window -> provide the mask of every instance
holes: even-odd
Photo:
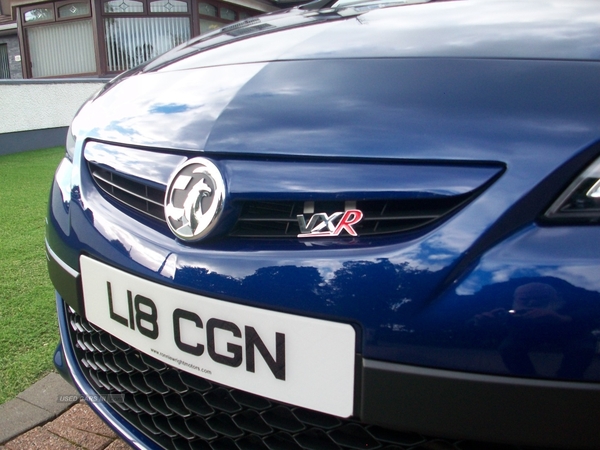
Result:
[[[188,3],[183,1],[173,0],[158,0],[150,2],[150,13],[188,13]]]
[[[0,44],[0,79],[7,79],[11,78],[10,73],[9,61],[8,52],[8,44]]]
[[[216,17],[218,17],[217,12],[217,7],[207,3],[200,3],[198,4],[199,14],[207,16]]]
[[[189,2],[182,0],[149,0],[149,8],[148,8],[146,2],[137,0],[107,0],[103,2],[103,12],[106,14],[143,14],[148,12],[148,9],[150,13],[168,14],[175,14],[179,13],[186,14],[189,12]]]
[[[230,23],[248,18],[252,15],[250,11],[234,5],[233,4],[214,1],[210,3],[201,0],[198,4],[200,34],[202,35],[218,29]]]
[[[25,7],[22,11],[22,21],[26,43],[28,49],[29,75],[36,78],[96,73],[97,69],[96,64],[94,41],[90,2],[78,0],[68,1]]]
[[[37,7],[39,8],[30,9],[24,13],[24,19],[25,23],[34,22],[54,21],[54,9],[51,7]]]
[[[109,72],[119,72],[136,66],[167,51],[172,48],[190,39],[190,22],[188,18],[174,17],[154,17],[124,18],[113,18],[105,20],[105,31],[107,54],[107,64]]]
[[[106,66],[108,72],[119,72],[132,68],[153,58],[190,39],[191,35],[191,21],[190,4],[184,0],[104,0],[103,7],[104,38],[106,50]]]
[[[83,21],[73,21],[28,28],[27,33],[31,64],[31,70],[33,78],[70,75],[77,74],[96,73],[96,66],[92,26],[91,19]]]
[[[144,6],[143,2],[134,0],[110,0],[104,2],[104,7],[103,9],[104,13],[125,14],[144,13]]]
[[[229,21],[233,21],[237,20],[237,16],[236,12],[228,8],[221,7],[220,10],[220,17],[225,20]]]
[[[69,3],[62,6],[57,6],[58,19],[70,18],[84,16],[90,16],[90,7],[89,3],[85,2],[85,3],[80,2],[78,3]]]

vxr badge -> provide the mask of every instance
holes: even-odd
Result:
[[[361,210],[351,209],[344,212],[337,212],[330,215],[323,213],[314,214],[307,223],[303,215],[298,215],[297,217],[301,233],[297,236],[300,238],[313,237],[327,237],[338,236],[344,230],[353,236],[357,236],[357,232],[352,227],[359,222],[364,216]]]

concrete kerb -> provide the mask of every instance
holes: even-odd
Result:
[[[43,424],[55,418],[79,401],[79,394],[75,388],[67,382],[57,373],[51,373],[18,395],[12,400],[0,405],[0,445],[39,425]]]

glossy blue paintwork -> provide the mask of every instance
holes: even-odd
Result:
[[[261,23],[273,26],[264,32],[244,34],[241,38],[225,32],[199,38],[148,64],[144,71],[166,71],[263,61],[372,58],[428,58],[432,57],[512,59],[597,60],[600,56],[600,44],[597,39],[598,27],[598,8],[594,2],[578,0],[567,2],[559,0],[525,2],[514,0],[509,2],[471,1],[466,5],[456,1],[407,5],[393,10],[386,8],[368,10],[369,6],[338,11],[317,12],[300,8],[263,17]],[[279,32],[274,40],[269,34],[283,29],[289,30],[284,34]]]
[[[487,372],[552,378],[597,380],[600,369],[598,358],[600,314],[600,286],[597,274],[597,227],[541,227],[531,224],[482,256],[475,267],[458,283],[427,308],[420,313],[411,326],[396,326],[396,330],[384,330],[385,339],[396,341],[399,333],[409,331],[422,337],[414,339],[415,346],[405,339],[407,345],[398,347],[397,352],[417,353],[425,341],[425,347],[439,347],[435,352],[423,352],[429,364],[455,369],[483,370],[475,361],[486,361]]]
[[[79,253],[89,254],[125,270],[168,285],[225,300],[354,324],[360,336],[356,350],[371,359],[484,373],[599,381],[600,289],[597,278],[599,226],[544,226],[538,219],[572,179],[600,154],[600,104],[599,19],[583,19],[598,16],[591,3],[549,3],[546,19],[527,20],[530,7],[517,3],[507,16],[493,16],[494,2],[450,2],[383,9],[347,19],[305,19],[310,25],[236,41],[231,47],[199,41],[192,52],[182,47],[146,67],[146,73],[120,79],[84,107],[72,124],[78,142],[73,164],[66,162],[54,185],[47,240],[57,255],[77,270]],[[399,166],[407,175],[412,167],[435,167],[442,185],[457,167],[506,170],[463,210],[437,226],[397,236],[275,241],[217,239],[192,245],[179,242],[163,227],[142,216],[123,212],[96,191],[80,152],[88,139],[158,151],[172,150],[185,157],[200,154],[233,169],[225,172],[232,189],[284,199],[292,191],[284,182],[290,180],[311,192],[344,192],[355,183],[358,192],[379,185],[405,189],[411,176],[397,176],[388,168],[377,174],[382,178],[324,179],[325,167],[354,164]],[[524,327],[518,297],[524,293],[542,298]],[[269,182],[263,167],[276,167],[275,161],[287,161],[293,172],[279,171],[281,184]],[[445,14],[460,14],[468,23],[445,21],[435,39],[425,37]],[[584,8],[570,13],[571,20],[559,20],[569,9]],[[242,172],[250,173],[246,182],[237,180]],[[572,371],[560,367],[566,356]],[[259,46],[259,42],[277,42],[273,47]],[[352,43],[339,40],[350,33]],[[265,179],[264,186],[247,181]],[[186,51],[195,56],[179,60]],[[466,17],[462,8],[474,8]]]

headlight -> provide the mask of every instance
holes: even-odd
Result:
[[[573,182],[553,204],[547,211],[544,216],[545,218],[553,221],[585,223],[595,223],[600,221],[600,158],[598,158],[582,173],[576,178]]]
[[[70,126],[67,133],[65,147],[66,145],[66,157],[71,161],[73,161],[73,157],[75,149],[76,139],[72,132],[72,130],[71,126]]]

